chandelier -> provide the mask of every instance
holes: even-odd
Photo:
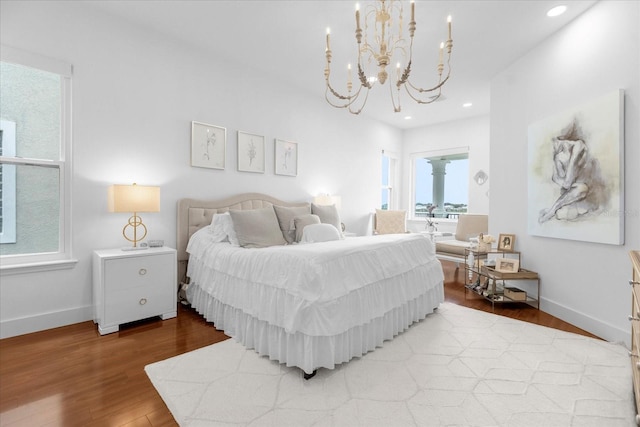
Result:
[[[383,86],[389,77],[387,68],[395,56],[404,58],[405,64],[403,69],[399,59],[396,64],[396,82],[389,82],[390,93],[394,112],[401,112],[400,93],[403,87],[410,98],[419,104],[429,104],[440,98],[442,86],[449,80],[451,70],[450,63],[453,42],[451,35],[451,16],[448,17],[448,40],[440,43],[439,60],[437,67],[437,82],[433,87],[425,89],[414,85],[410,79],[411,73],[414,34],[416,29],[415,14],[415,1],[411,0],[411,17],[408,28],[410,40],[408,46],[403,34],[403,9],[401,0],[376,0],[375,4],[369,4],[364,11],[364,32],[361,26],[359,4],[357,4],[355,13],[356,23],[355,36],[358,48],[357,69],[357,79],[359,86],[353,91],[351,64],[348,64],[347,79],[347,94],[340,94],[330,83],[332,52],[330,46],[330,29],[327,29],[326,42],[326,66],[324,73],[326,84],[325,98],[330,105],[337,108],[346,108],[353,114],[359,114],[366,104],[369,91],[377,82]],[[366,74],[364,67],[374,62],[378,68],[377,76]],[[447,55],[446,62],[447,72],[443,79],[445,47]],[[362,94],[363,98],[357,105],[356,103]],[[362,63],[365,56],[367,64]]]

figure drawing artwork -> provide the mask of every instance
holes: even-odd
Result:
[[[528,129],[529,158],[528,183],[528,230],[531,235],[621,245],[624,241],[624,215],[623,156],[624,152],[623,129],[623,90],[617,90],[596,100],[531,124]]]
[[[251,134],[244,132],[238,131],[238,170],[246,172],[265,173],[265,145],[264,136]]]
[[[298,158],[297,151],[297,143],[276,139],[275,142],[275,173],[279,175],[293,176],[297,176],[297,162]]]
[[[191,142],[191,166],[218,169],[225,169],[226,157],[226,129],[222,127],[211,125],[204,123],[192,121]]]

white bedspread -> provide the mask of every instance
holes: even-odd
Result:
[[[245,314],[283,329],[290,334],[298,332],[312,336],[329,336],[336,335],[385,315],[395,308],[414,300],[438,286],[442,287],[443,275],[440,262],[436,259],[432,242],[421,234],[387,235],[350,238],[344,240],[300,245],[292,245],[255,249],[238,248],[226,243],[213,243],[206,227],[193,235],[187,249],[190,255],[188,274],[192,282],[220,303],[241,310]]]

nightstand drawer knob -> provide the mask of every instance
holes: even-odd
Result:
[[[145,268],[141,268],[139,271],[139,275],[145,275],[147,274],[147,270]]]
[[[141,300],[140,298],[139,304],[141,305],[145,305],[147,303],[147,299],[146,298],[142,298]]]

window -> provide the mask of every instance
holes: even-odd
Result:
[[[71,65],[3,46],[0,67],[0,252],[2,269],[64,262],[70,259],[70,224],[69,220],[70,170],[70,93]]]
[[[412,183],[413,217],[425,217],[430,216],[434,217],[455,218],[458,214],[467,212],[468,207],[469,173],[468,148],[464,147],[450,150],[416,153],[411,156],[412,168]]]
[[[383,150],[382,153],[381,194],[381,204],[380,209],[385,210],[395,209],[397,205],[397,199],[393,191],[393,187],[396,179],[396,166],[397,162],[396,158]]]

